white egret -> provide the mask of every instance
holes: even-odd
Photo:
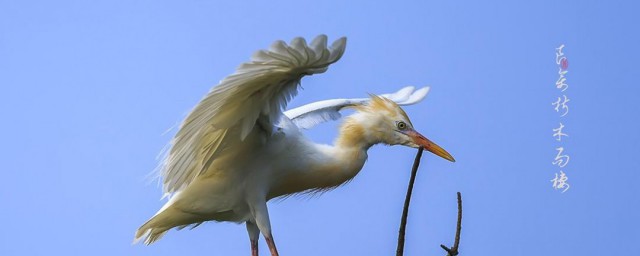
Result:
[[[170,144],[170,149],[161,166],[163,189],[169,200],[155,215],[140,227],[135,235],[135,242],[143,240],[146,245],[155,242],[171,228],[196,227],[206,221],[229,221],[246,224],[250,240],[252,255],[258,255],[258,240],[260,232],[264,236],[272,255],[278,255],[272,233],[266,201],[274,198],[302,192],[324,191],[338,186],[353,178],[362,168],[367,158],[367,150],[375,144],[402,145],[416,148],[421,147],[451,161],[455,161],[449,153],[417,132],[406,114],[399,106],[417,103],[425,97],[429,88],[406,87],[395,93],[359,99],[335,99],[316,102],[283,112],[288,102],[297,92],[302,76],[326,72],[329,65],[339,60],[345,51],[346,38],[340,38],[327,48],[327,36],[320,35],[308,46],[303,38],[294,38],[289,45],[281,41],[275,42],[269,49],[256,52],[250,61],[239,66],[235,73],[225,78],[200,101],[186,118]],[[334,145],[317,144],[306,138],[300,129],[308,129],[319,123],[340,118],[340,111],[346,108],[356,110],[343,123]]]

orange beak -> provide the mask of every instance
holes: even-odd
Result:
[[[455,159],[445,150],[419,133],[414,130],[411,129],[411,130],[404,132],[408,136],[413,139],[414,143],[420,146],[436,155],[441,157],[452,162],[455,162]]]

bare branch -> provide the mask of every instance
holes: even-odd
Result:
[[[407,189],[400,226],[399,231],[397,247],[396,256],[402,256],[404,251],[405,236],[405,232],[407,221],[408,213],[411,197],[412,192],[418,167],[419,166],[421,157],[424,149],[420,147],[415,158],[408,187]]]
[[[459,246],[461,229],[462,215],[462,204],[461,193],[457,192],[458,211],[457,224],[456,233],[453,247],[449,248],[442,244],[440,245],[442,249],[443,249],[447,252],[447,256],[457,256],[459,252],[458,251]]]
[[[420,161],[423,151],[423,147],[420,147],[416,155],[412,169],[410,179],[407,190],[401,220],[399,231],[397,247],[396,256],[403,256],[404,252],[405,237],[405,233],[408,215],[409,207],[411,199],[412,192]],[[453,247],[449,248],[442,244],[439,246],[447,252],[447,256],[456,256],[460,253],[458,250],[459,246],[461,230],[462,214],[462,202],[461,193],[457,191],[457,201],[458,207],[457,224],[455,238]]]

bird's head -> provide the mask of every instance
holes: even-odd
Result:
[[[346,122],[343,128],[360,134],[362,140],[366,141],[370,144],[382,143],[390,145],[402,145],[417,148],[421,147],[441,157],[455,163],[455,159],[445,150],[416,131],[404,110],[394,102],[386,98],[380,96],[372,95],[368,104],[356,107],[357,112]]]

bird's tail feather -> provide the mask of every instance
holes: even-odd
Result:
[[[160,239],[171,227],[162,227],[156,226],[157,221],[155,221],[158,215],[156,215],[140,227],[137,231],[134,238],[133,245],[143,240],[145,245],[151,244]]]
[[[144,244],[149,245],[160,239],[168,230],[174,227],[180,227],[198,223],[204,221],[199,216],[181,211],[170,206],[158,213],[140,227],[137,231],[133,242],[134,244],[144,240]]]

